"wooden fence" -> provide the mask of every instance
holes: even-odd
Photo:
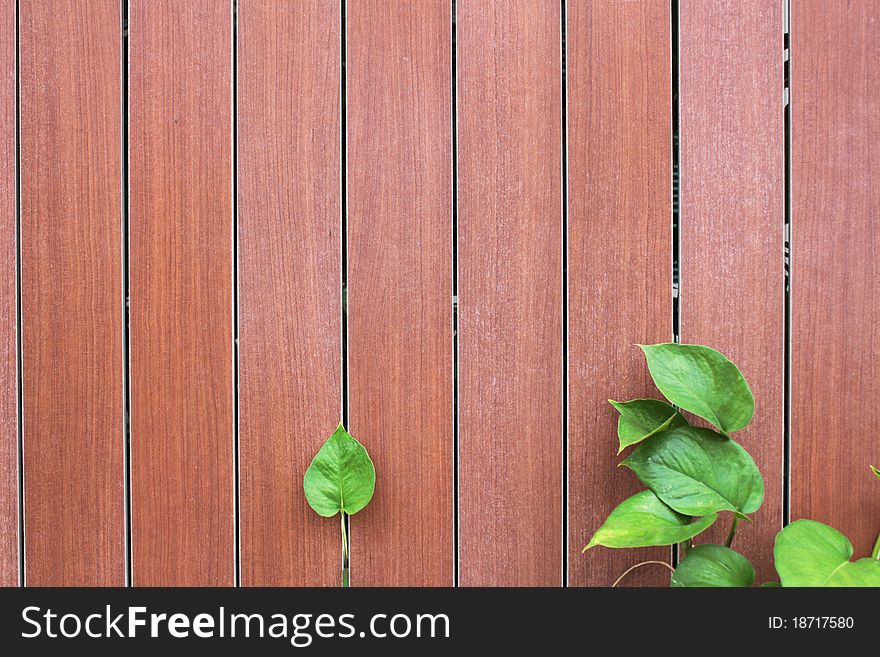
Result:
[[[880,497],[867,465],[880,463],[880,332],[880,1],[791,0],[790,16],[783,0],[159,0],[1,0],[0,28],[0,582],[7,585],[333,585],[339,583],[339,527],[312,514],[300,483],[312,455],[341,417],[371,452],[379,474],[375,500],[350,523],[353,585],[606,585],[638,556],[630,551],[580,550],[612,507],[636,488],[633,474],[615,468],[615,414],[605,399],[655,395],[636,343],[679,340],[716,346],[739,364],[756,393],[756,420],[741,437],[766,477],[766,503],[736,543],[770,579],[772,538],[787,520],[809,516],[840,528],[864,554],[880,527]],[[632,583],[662,584],[666,571],[644,569]]]

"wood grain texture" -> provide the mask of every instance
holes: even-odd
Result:
[[[305,502],[301,479],[313,456],[339,421],[341,401],[340,265],[340,6],[324,0],[268,2],[239,2],[238,31],[239,400],[242,576],[243,585],[339,585],[341,556],[338,525],[316,515]]]
[[[880,467],[880,443],[873,433],[880,420],[876,399],[880,393],[880,314],[880,165],[876,154],[880,138],[880,1],[793,2],[791,20],[792,125],[792,286],[791,519],[808,517],[834,526],[851,538],[857,556],[868,555],[880,527],[880,484],[869,470],[868,463]]]
[[[560,585],[562,578],[562,455],[563,451],[562,378],[561,12],[559,3],[545,0],[460,0],[457,5],[458,146],[459,206],[459,424],[460,584],[465,585]]]
[[[749,427],[733,436],[752,454],[765,479],[765,502],[750,524],[740,526],[735,545],[756,567],[759,582],[773,578],[772,551],[775,536],[782,526],[783,475],[784,263],[784,164],[782,4],[775,0],[751,0],[747,2],[710,2],[682,4],[680,17],[681,291],[680,331],[682,342],[704,344],[720,350],[742,370],[755,396],[755,415]],[[716,543],[724,540],[731,517],[725,513],[706,538]]]
[[[231,4],[222,0],[132,0],[130,4],[130,137],[130,325],[132,536],[133,582],[137,585],[231,585],[234,580],[232,217],[232,141]]]
[[[348,329],[350,429],[367,447],[376,465],[378,480],[375,496],[369,507],[351,519],[351,580],[354,585],[451,585],[453,581],[453,489],[452,318],[451,7],[448,0],[428,0],[416,3],[383,0],[348,3],[346,16],[348,160]]]
[[[125,567],[124,482],[122,226],[121,129],[121,23],[119,2],[65,0],[53,3],[21,2],[20,9],[22,339],[26,564],[25,582],[29,585],[123,585]]]
[[[15,3],[7,2],[0,6],[0,586],[15,586],[19,583],[18,477],[17,358],[16,352],[17,292],[16,220],[17,206],[16,171],[16,23],[17,19]]]
[[[600,1],[567,3],[568,127],[569,463],[569,584],[575,586],[608,586],[631,565],[645,559],[669,559],[669,549],[629,551],[597,548],[581,555],[582,547],[618,503],[642,488],[631,472],[617,468],[617,413],[606,400],[660,396],[651,383],[638,343],[668,342],[672,339],[670,24],[669,3],[661,0],[629,3]],[[668,571],[659,565],[633,572],[622,585],[659,585],[668,582]]]

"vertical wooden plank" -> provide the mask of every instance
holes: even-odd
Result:
[[[752,454],[765,479],[765,502],[750,524],[742,525],[734,546],[752,561],[762,581],[773,577],[772,546],[782,523],[783,475],[784,264],[783,260],[784,190],[783,30],[782,3],[776,0],[752,0],[740,3],[721,2],[683,3],[680,17],[681,289],[681,342],[705,344],[721,351],[737,364],[752,387],[756,408],[751,426],[733,436]],[[710,535],[716,543],[724,540],[730,519],[725,513]]]
[[[459,226],[459,313],[460,581],[462,585],[560,585],[562,578],[562,392],[561,61],[561,15],[559,2],[544,0],[459,0],[457,22]]]
[[[630,566],[644,559],[669,559],[669,549],[626,551],[597,548],[581,555],[583,547],[615,506],[641,488],[632,474],[617,468],[616,412],[606,400],[657,396],[636,343],[668,342],[672,340],[671,121],[670,39],[671,27],[669,3],[662,0],[634,3],[610,2],[567,2],[568,212],[569,381],[569,584],[577,586],[608,586]],[[668,570],[658,566],[634,572],[622,585],[657,585],[668,581]]]
[[[231,39],[231,4],[226,0],[130,0],[129,116],[130,200],[130,325],[132,528],[133,581],[137,585],[231,585],[234,580],[232,292]]]
[[[16,5],[8,1],[0,7],[0,586],[17,586],[19,579],[18,556],[19,546],[18,515],[18,445],[16,336],[17,306],[16,224],[17,202],[16,175]]]
[[[357,585],[452,585],[453,577],[452,317],[451,50],[450,1],[428,0],[417,3],[382,0],[375,2],[348,2],[346,15],[348,160],[348,303],[350,430],[368,447],[378,472],[377,491],[370,506],[352,519],[352,582]]]
[[[880,139],[880,3],[872,0],[834,1],[792,3],[791,24],[792,120],[792,285],[791,519],[811,518],[834,526],[850,538],[859,557],[869,554],[880,527],[880,484],[867,468],[870,463],[880,468],[880,444],[873,433],[880,420],[876,399],[880,393],[880,293],[877,289],[880,267],[880,167],[875,153]]]
[[[341,396],[340,377],[340,5],[323,0],[267,2],[249,0],[239,3],[238,27],[239,279],[239,435],[240,439],[242,584],[247,585],[339,585],[341,557],[338,526],[315,515],[304,500],[301,478],[314,454],[339,421]]]
[[[123,585],[125,567],[122,334],[123,323],[121,177],[121,26],[119,3],[66,0],[56,3],[24,2],[20,4],[22,335],[26,568],[27,585]]]

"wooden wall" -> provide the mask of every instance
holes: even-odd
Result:
[[[809,516],[843,529],[864,554],[879,530],[880,492],[867,464],[880,465],[880,443],[872,438],[880,364],[880,172],[872,149],[880,140],[880,1],[793,1],[790,21],[782,1],[554,0],[58,0],[0,4],[0,585],[336,585],[341,557],[337,523],[317,518],[304,502],[300,480],[314,452],[342,417],[374,457],[379,477],[374,502],[350,522],[353,585],[609,585],[639,554],[582,547],[613,506],[635,489],[635,478],[616,466],[615,414],[605,400],[655,395],[636,344],[679,340],[715,346],[739,364],[757,396],[755,422],[740,437],[765,474],[766,503],[736,543],[770,580],[772,538],[787,520]],[[628,584],[662,585],[665,569],[642,569]],[[671,561],[671,549],[640,553]]]

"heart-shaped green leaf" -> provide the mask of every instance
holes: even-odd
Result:
[[[626,402],[619,402],[609,399],[610,404],[619,411],[620,415],[618,422],[619,453],[629,446],[639,443],[663,430],[687,425],[685,418],[670,405],[660,400],[652,399],[637,399]]]
[[[707,544],[694,547],[677,567],[671,579],[671,587],[751,587],[755,578],[755,571],[748,559],[730,548],[719,545]]]
[[[324,517],[330,517],[341,511],[351,516],[364,508],[370,501],[374,493],[376,476],[374,466],[364,446],[349,434],[341,423],[320,449],[304,475],[303,486],[308,503],[315,512]]]
[[[704,346],[666,343],[653,345],[640,345],[645,354],[650,373],[657,387],[671,403],[708,421],[726,435],[747,425],[754,414],[754,397],[745,379],[737,367],[718,351]]]
[[[666,504],[680,513],[692,516],[701,516],[720,511],[731,511],[743,516],[757,510],[764,500],[764,484],[760,473],[752,457],[736,442],[708,429],[687,426],[661,432],[640,446],[621,464],[629,468]]]
[[[880,587],[880,560],[865,558],[852,562],[853,547],[848,538],[832,527],[813,520],[796,520],[777,534],[774,550],[775,565],[783,587]]]
[[[583,551],[600,544],[612,548],[627,548],[672,545],[696,536],[715,522],[718,514],[711,514],[691,522],[691,518],[675,512],[658,499],[651,491],[643,491],[625,500],[614,509],[601,527],[597,530]]]

